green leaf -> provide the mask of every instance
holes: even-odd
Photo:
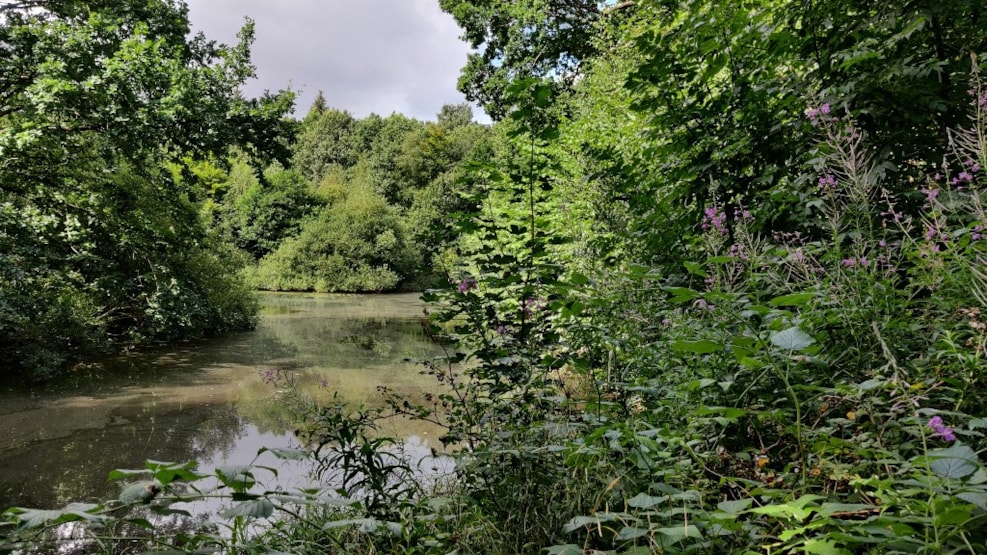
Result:
[[[848,513],[869,510],[879,508],[873,505],[863,504],[837,503],[831,503],[827,502],[822,504],[818,514],[825,516],[830,516],[836,513]]]
[[[109,472],[107,480],[111,481],[129,478],[135,475],[147,474],[151,474],[151,471],[146,469],[137,470],[115,469]]]
[[[572,544],[565,544],[563,545],[557,545],[546,548],[546,553],[549,555],[583,555],[584,551],[580,546]]]
[[[671,346],[672,350],[679,352],[687,352],[701,354],[707,354],[721,351],[725,349],[722,343],[709,340],[688,341],[682,340],[677,340]]]
[[[25,529],[36,528],[61,523],[82,520],[98,523],[104,521],[106,517],[92,513],[101,507],[95,504],[72,503],[59,510],[51,510],[20,508],[13,508],[8,512],[17,518],[19,529]]]
[[[155,525],[148,520],[144,518],[127,518],[126,522],[147,530],[155,530]]]
[[[687,538],[691,538],[702,539],[702,535],[698,528],[694,525],[689,525],[685,526],[680,526],[660,528],[656,529],[655,531],[667,537],[673,541],[678,541]]]
[[[837,547],[835,541],[826,539],[811,538],[803,544],[804,553],[818,555],[849,555],[851,552],[845,549]]]
[[[673,295],[669,302],[680,303],[691,301],[701,296],[698,292],[692,289],[683,287],[664,287],[663,290]]]
[[[708,277],[708,273],[704,270],[701,264],[694,262],[687,261],[683,263],[683,264],[690,274],[705,278]]]
[[[773,298],[768,303],[774,306],[804,306],[817,296],[814,292],[803,292],[805,293],[800,293],[785,295]]]
[[[251,518],[266,518],[272,515],[275,507],[267,498],[260,498],[240,503],[221,513],[224,518],[232,518],[240,516]]]
[[[968,445],[957,443],[948,448],[934,450],[927,455],[929,466],[934,472],[942,477],[950,479],[960,478],[972,474],[980,467],[979,460],[976,454]]]
[[[381,522],[373,518],[357,518],[355,519],[345,519],[330,521],[323,525],[324,530],[328,529],[352,526],[358,526],[361,532],[372,532],[380,528]]]
[[[956,494],[955,497],[972,504],[983,510],[987,510],[987,492],[981,491],[974,491],[964,491]]]
[[[223,484],[238,491],[243,491],[253,486],[256,482],[252,472],[252,467],[244,465],[235,465],[216,468],[216,474]]]
[[[650,530],[646,528],[641,528],[628,526],[624,526],[620,531],[618,535],[618,539],[625,541],[636,539],[650,534]]]
[[[613,515],[605,514],[592,516],[578,516],[573,518],[565,524],[563,529],[566,533],[570,533],[576,530],[589,526],[594,526],[603,523],[613,521],[615,517]]]
[[[163,462],[148,460],[145,464],[146,468],[151,471],[157,481],[163,486],[167,486],[172,482],[177,480],[187,482],[195,481],[203,477],[203,476],[192,471],[195,466],[196,462],[178,463]]]
[[[125,487],[121,492],[118,498],[120,502],[126,505],[141,503],[145,504],[150,503],[160,491],[160,487],[156,481],[144,481],[131,484]]]
[[[725,501],[718,503],[717,508],[721,511],[733,515],[737,514],[749,508],[753,502],[753,498],[745,498],[747,499],[731,500]]]
[[[570,277],[570,282],[574,285],[586,285],[590,283],[589,278],[582,274],[578,273],[573,273]]]
[[[797,327],[792,327],[773,334],[770,339],[771,343],[782,349],[799,351],[808,348],[816,341],[810,336]]]
[[[662,496],[656,497],[648,495],[642,492],[627,500],[627,503],[630,507],[642,509],[649,509],[668,500],[668,496]]]

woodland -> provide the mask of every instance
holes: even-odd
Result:
[[[446,106],[431,123],[394,115],[357,118],[318,99],[301,121],[289,118],[291,91],[246,100],[234,92],[249,74],[250,23],[234,47],[188,36],[187,10],[181,2],[41,0],[0,5],[0,353],[12,374],[55,377],[87,350],[248,328],[256,316],[250,290],[355,291],[422,290],[429,307],[427,326],[447,355],[420,364],[437,385],[421,402],[382,388],[387,410],[317,403],[295,387],[290,372],[270,371],[310,447],[281,457],[311,457],[340,480],[317,491],[256,492],[252,466],[229,472],[149,461],[144,481],[126,485],[119,499],[49,512],[15,507],[3,513],[0,546],[46,545],[45,529],[74,519],[97,522],[118,542],[100,542],[108,553],[140,545],[151,552],[513,554],[682,553],[735,554],[980,553],[987,551],[987,471],[981,458],[987,426],[987,215],[980,192],[987,155],[987,92],[982,83],[987,37],[983,4],[967,1],[741,1],[439,0],[474,48],[462,71],[459,88],[495,120],[491,126],[474,123],[469,106]],[[135,506],[160,513],[207,475],[223,482],[233,504],[224,529],[167,535],[128,512]],[[438,423],[456,467],[454,479],[434,483],[414,473],[376,423],[395,415]],[[152,529],[138,540],[122,532],[128,525]]]

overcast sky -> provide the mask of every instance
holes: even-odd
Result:
[[[188,0],[193,31],[203,31],[208,38],[227,43],[233,43],[246,15],[256,21],[256,40],[251,52],[259,79],[247,84],[243,93],[255,97],[266,89],[276,90],[289,86],[300,92],[296,105],[295,117],[304,117],[319,90],[323,91],[329,106],[349,111],[359,118],[374,113],[384,116],[397,112],[424,120],[433,120],[443,104],[464,102],[464,97],[456,89],[456,81],[470,48],[458,38],[461,32],[452,17],[440,10],[438,0]],[[475,118],[483,113],[474,107]]]

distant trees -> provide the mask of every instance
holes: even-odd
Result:
[[[328,107],[321,95],[300,123],[298,139],[292,146],[291,166],[275,165],[260,173],[246,159],[234,157],[219,184],[199,186],[220,192],[204,209],[210,224],[225,240],[257,261],[247,273],[250,283],[261,289],[335,291],[383,291],[403,287],[417,287],[440,278],[434,257],[455,244],[456,235],[450,226],[452,214],[476,207],[465,203],[463,192],[474,185],[463,169],[466,164],[483,162],[492,156],[492,130],[472,121],[472,110],[466,105],[444,106],[436,122],[422,122],[397,114],[356,118],[347,112]],[[217,175],[200,168],[199,174],[215,182]]]

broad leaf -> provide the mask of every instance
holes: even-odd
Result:
[[[265,498],[260,498],[240,503],[222,512],[223,518],[232,518],[240,516],[251,518],[266,518],[272,515],[275,507],[270,501]]]
[[[974,473],[980,466],[976,453],[967,445],[958,443],[948,448],[934,450],[927,455],[930,468],[937,474],[945,478],[952,479],[961,478]]]
[[[737,514],[749,508],[753,502],[753,498],[745,498],[747,499],[731,500],[725,501],[718,503],[717,507],[719,510],[732,515]]]
[[[769,303],[774,306],[804,306],[817,296],[812,292],[804,292],[776,297],[770,300]]]
[[[160,491],[160,487],[156,481],[144,481],[131,484],[125,487],[121,492],[118,498],[120,502],[126,505],[141,503],[146,504],[153,500]]]
[[[773,334],[770,339],[771,343],[782,349],[799,351],[808,348],[816,341],[810,336],[797,327],[792,327]]]
[[[687,352],[701,354],[707,354],[717,352],[724,350],[724,346],[722,343],[709,340],[688,341],[682,340],[674,342],[671,346],[672,350],[680,352]]]

